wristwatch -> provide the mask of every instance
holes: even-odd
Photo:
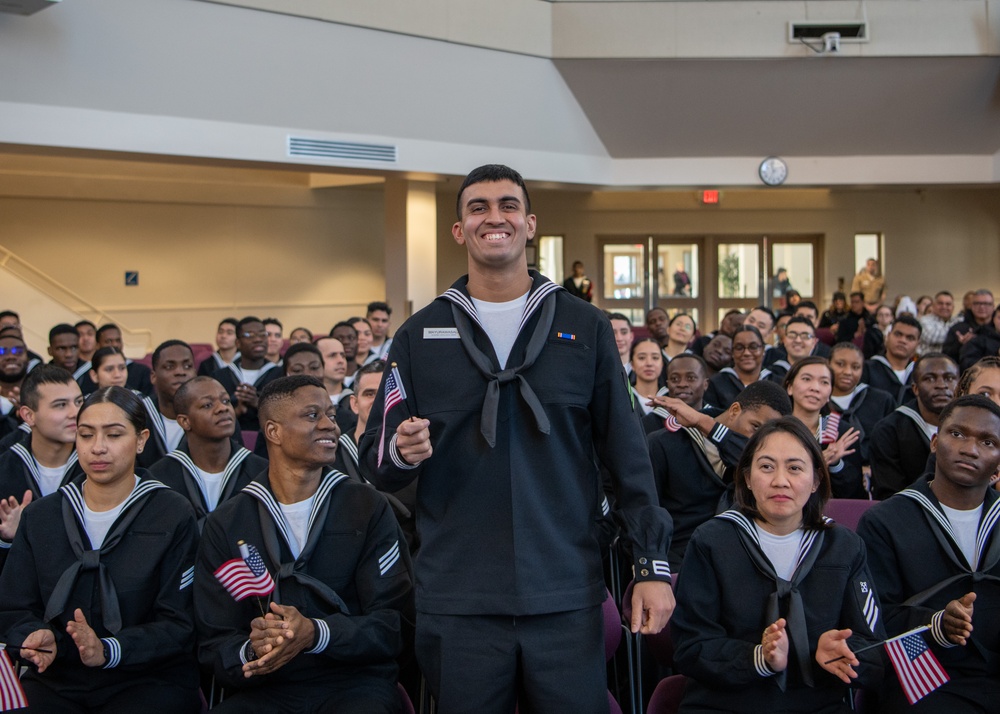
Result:
[[[248,640],[244,648],[244,659],[248,662],[256,660],[258,656],[250,641]]]

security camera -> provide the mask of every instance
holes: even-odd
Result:
[[[824,46],[823,53],[834,53],[840,51],[841,34],[838,32],[827,32],[822,35],[823,44]]]

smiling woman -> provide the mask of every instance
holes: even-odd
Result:
[[[848,712],[844,699],[848,685],[861,686],[881,680],[881,657],[871,651],[856,656],[854,652],[880,638],[883,632],[863,546],[855,534],[824,519],[822,511],[830,493],[829,476],[817,442],[798,419],[786,417],[765,423],[748,442],[734,476],[736,506],[698,527],[690,541],[678,583],[677,608],[671,621],[677,670],[689,677],[680,712],[721,711]]]
[[[130,390],[115,386],[96,391],[78,413],[77,452],[87,479],[69,484],[23,513],[13,549],[0,577],[0,639],[20,645],[22,658],[32,666],[21,680],[33,711],[65,711],[102,706],[158,712],[195,712],[198,708],[191,589],[197,534],[194,515],[184,499],[134,465],[148,437],[143,404]]]

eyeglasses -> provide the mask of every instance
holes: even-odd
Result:
[[[26,348],[17,346],[10,347],[0,347],[0,357],[8,354],[13,355],[18,355],[22,354],[26,352]]]
[[[751,352],[755,353],[763,350],[763,345],[760,343],[754,343],[747,345],[740,344],[732,346],[732,352],[735,353]]]
[[[813,333],[797,332],[790,332],[786,331],[785,336],[789,339],[793,341],[809,341],[816,338]]]
[[[993,302],[973,301],[972,304],[974,306],[983,307],[987,307],[992,308],[994,304]]]

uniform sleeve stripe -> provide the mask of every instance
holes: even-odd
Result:
[[[671,574],[668,562],[663,560],[651,560],[652,570],[655,575],[666,577],[670,577]]]
[[[102,642],[107,646],[109,654],[108,660],[103,667],[103,669],[109,669],[117,667],[119,665],[121,658],[121,649],[120,644],[116,638],[102,638]]]
[[[194,565],[185,570],[181,577],[179,590],[183,590],[189,586],[193,583],[194,575]]]
[[[775,673],[767,664],[764,657],[762,645],[756,645],[754,649],[753,659],[756,672],[762,677],[769,677],[774,675]]]
[[[879,616],[879,609],[874,598],[874,594],[871,589],[869,589],[864,607],[864,617],[872,634],[875,634],[875,629]]]
[[[948,640],[943,629],[942,622],[944,610],[935,612],[931,619],[931,626],[930,631],[934,639],[941,647],[948,648],[958,646]]]
[[[393,463],[397,468],[405,470],[410,470],[415,468],[419,465],[412,465],[406,462],[399,453],[396,445],[397,435],[394,433],[390,440],[388,452]]]
[[[608,500],[605,495],[602,500],[601,508],[603,516],[607,516],[610,512],[610,505]]]
[[[385,576],[387,573],[395,564],[399,559],[400,555],[399,548],[399,541],[397,540],[389,550],[379,558],[379,567],[381,576]]]
[[[240,645],[239,652],[239,656],[240,660],[243,665],[247,664],[246,653],[247,647],[250,643],[250,640],[248,639]]]
[[[323,652],[329,644],[330,638],[330,632],[329,627],[326,622],[320,619],[312,619],[316,632],[316,645],[311,649],[306,651],[305,654],[317,654]]]

